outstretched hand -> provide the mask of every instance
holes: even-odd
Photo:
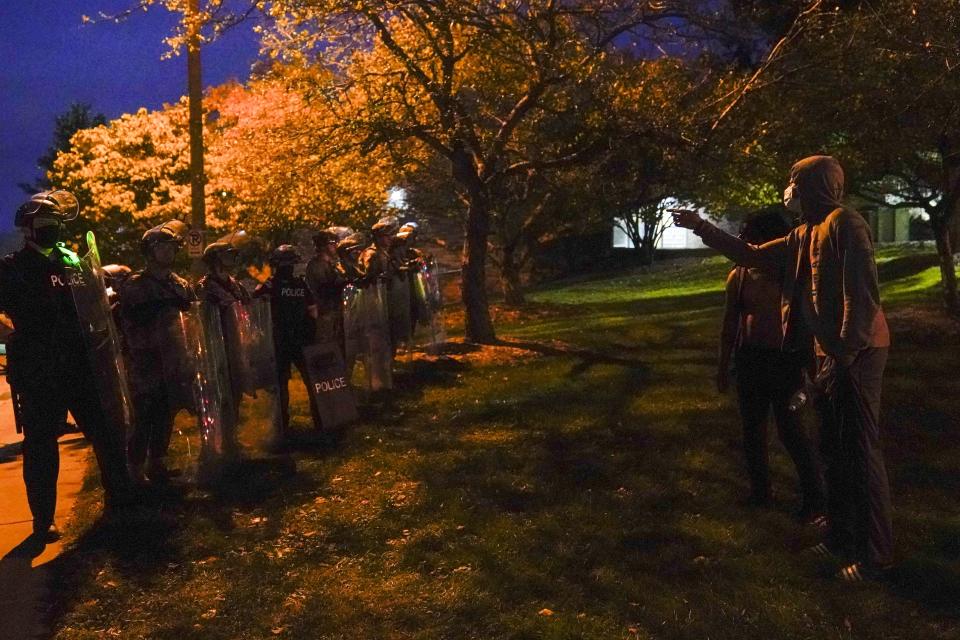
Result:
[[[668,209],[667,211],[672,214],[674,224],[679,227],[689,229],[695,229],[699,226],[703,219],[695,211],[683,209]]]

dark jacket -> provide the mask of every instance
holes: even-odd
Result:
[[[782,275],[781,312],[785,348],[790,348],[806,329],[815,337],[818,354],[834,356],[842,363],[849,363],[865,348],[890,346],[890,334],[880,302],[878,280],[869,225],[856,211],[839,205],[843,181],[842,172],[834,159],[823,156],[815,156],[795,165],[791,178],[798,184],[804,199],[804,209],[810,219],[786,236],[761,245],[751,245],[704,221],[695,232],[702,238],[703,242],[743,266],[761,268]]]

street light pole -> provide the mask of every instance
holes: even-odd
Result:
[[[192,228],[201,232],[205,232],[205,202],[204,195],[205,183],[203,137],[202,81],[201,72],[201,40],[199,16],[199,0],[189,0],[185,17],[187,29],[188,102],[189,106],[190,177],[191,187],[191,218]],[[200,271],[200,260],[195,258],[194,269]]]

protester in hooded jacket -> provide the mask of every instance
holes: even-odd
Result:
[[[751,487],[748,504],[765,507],[770,501],[770,488],[767,429],[768,415],[772,411],[778,434],[796,468],[803,501],[796,517],[803,523],[817,523],[823,518],[824,498],[821,476],[814,453],[798,411],[790,409],[791,398],[803,387],[804,369],[809,350],[781,351],[782,329],[780,314],[780,275],[759,269],[737,265],[730,273],[726,283],[725,310],[721,333],[717,386],[722,394],[728,386],[731,355],[735,360],[737,396],[743,427],[743,445]],[[740,238],[751,244],[759,244],[785,236],[792,227],[778,211],[757,214],[742,225]]]
[[[829,156],[811,156],[792,166],[783,204],[801,217],[801,224],[787,236],[756,246],[725,233],[690,210],[673,210],[675,225],[693,230],[705,243],[741,265],[782,273],[781,312],[784,351],[799,349],[808,330],[814,336],[818,367],[817,380],[826,397],[821,406],[821,448],[826,465],[828,529],[825,541],[810,550],[846,563],[836,575],[843,580],[854,581],[877,576],[893,563],[893,542],[888,478],[879,440],[879,418],[882,378],[891,339],[880,301],[878,281],[870,230],[862,215],[843,204],[844,173],[837,160]]]

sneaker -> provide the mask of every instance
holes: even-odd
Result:
[[[860,562],[856,562],[841,568],[834,576],[838,580],[850,583],[854,582],[875,581],[883,579],[886,574],[890,569],[890,566],[878,566]]]
[[[835,552],[825,543],[822,542],[807,548],[802,551],[802,555],[806,557],[827,561],[840,561],[840,556]]]
[[[61,539],[61,533],[54,523],[46,526],[34,526],[33,535],[36,541],[43,543],[44,545],[55,542]]]

